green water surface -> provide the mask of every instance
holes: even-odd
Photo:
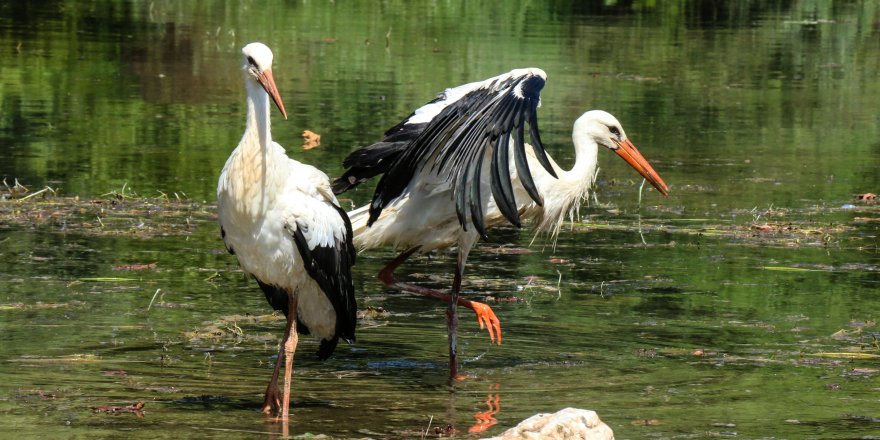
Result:
[[[880,262],[877,205],[855,202],[852,195],[880,191],[880,7],[869,1],[596,2],[310,1],[255,2],[188,1],[0,2],[0,178],[82,200],[76,209],[8,200],[0,224],[0,438],[273,438],[286,432],[258,412],[284,327],[254,283],[243,275],[220,241],[214,206],[218,173],[242,134],[245,110],[239,48],[258,39],[274,49],[274,74],[290,118],[273,114],[273,136],[293,157],[338,176],[346,153],[381,138],[383,132],[443,89],[522,67],[541,67],[549,75],[539,116],[547,150],[565,167],[572,162],[571,124],[580,113],[597,107],[611,112],[672,189],[667,199],[646,188],[639,199],[640,177],[614,155],[602,150],[595,199],[581,209],[582,221],[564,226],[557,245],[515,229],[499,229],[471,253],[464,295],[490,303],[503,323],[504,345],[494,347],[465,310],[460,328],[463,371],[471,377],[450,387],[447,375],[444,304],[385,289],[374,276],[395,253],[384,249],[362,254],[354,272],[362,318],[356,344],[340,346],[328,362],[314,359],[315,341],[304,337],[297,354],[290,435],[317,434],[343,438],[434,438],[435,428],[453,425],[459,438],[495,435],[535,413],[571,406],[596,410],[620,439],[725,438],[759,439],[880,438]],[[455,254],[416,258],[400,274],[435,288],[449,287]],[[322,147],[303,151],[300,133],[307,129],[322,135]],[[94,408],[145,403],[142,413],[111,414]],[[368,187],[350,194],[343,204],[364,204],[371,194]]]

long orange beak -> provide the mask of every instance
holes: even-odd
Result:
[[[258,81],[267,93],[272,99],[281,112],[284,118],[287,119],[287,114],[281,98],[277,89],[271,69],[267,69],[258,77]]]
[[[669,191],[668,187],[659,175],[631,142],[627,139],[620,142],[616,142],[618,147],[615,152],[637,171],[663,195],[667,196]]]

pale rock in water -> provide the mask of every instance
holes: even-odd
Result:
[[[548,413],[536,414],[498,436],[485,440],[553,440],[572,439],[595,440],[614,440],[614,434],[610,427],[600,420],[595,411],[573,408],[568,407],[552,414]]]

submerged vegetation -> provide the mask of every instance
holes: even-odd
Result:
[[[662,211],[675,211],[669,208],[655,207],[659,214],[645,221],[622,213],[612,205],[597,205],[584,220],[564,225],[564,229],[580,233],[601,230],[643,234],[661,233],[722,239],[746,246],[836,246],[845,241],[847,247],[877,248],[877,237],[870,232],[880,221],[880,203],[869,193],[855,195],[839,207],[811,207],[798,210],[778,208],[735,209],[723,217],[740,220],[713,222],[707,218],[666,217]],[[186,198],[184,193],[164,194],[160,197],[143,197],[123,188],[92,199],[63,196],[49,186],[33,192],[16,180],[13,187],[0,188],[0,228],[40,228],[46,231],[86,235],[124,236],[136,238],[159,236],[191,235],[198,224],[216,221],[216,207],[213,203],[197,202]],[[490,252],[506,254],[530,253],[530,249],[503,245],[482,245]],[[867,234],[859,234],[868,226]]]
[[[148,238],[153,236],[190,235],[196,223],[216,220],[215,206],[192,202],[176,194],[172,197],[146,198],[125,190],[114,191],[93,199],[82,199],[78,197],[62,196],[55,190],[49,187],[32,192],[16,180],[16,186],[0,189],[0,227],[31,228],[41,228],[48,231],[86,235],[124,236],[134,238]]]

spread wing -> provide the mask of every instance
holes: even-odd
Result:
[[[542,69],[531,68],[515,70],[486,80],[448,89],[436,99],[417,110],[405,120],[387,132],[383,141],[356,151],[345,160],[347,172],[334,183],[334,191],[344,191],[371,177],[382,175],[374,194],[370,208],[369,224],[376,220],[383,209],[427,172],[452,184],[458,221],[467,230],[468,217],[481,236],[486,237],[480,188],[484,158],[491,158],[490,179],[492,195],[499,209],[508,221],[517,226],[521,225],[509,171],[510,142],[513,142],[513,159],[522,185],[532,199],[540,205],[542,201],[530,173],[524,142],[525,124],[529,124],[529,132],[536,157],[547,172],[556,177],[555,172],[547,157],[539,135],[537,113],[546,76]]]

